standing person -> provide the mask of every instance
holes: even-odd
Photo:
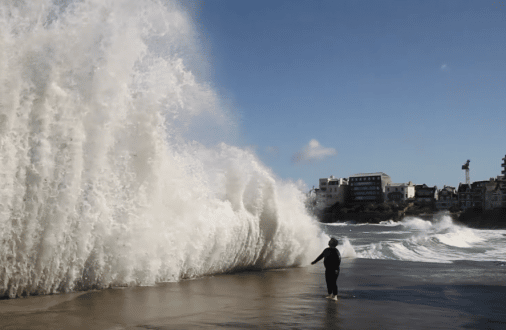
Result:
[[[340,270],[341,256],[339,250],[336,248],[338,244],[338,240],[334,238],[331,238],[328,244],[329,246],[311,263],[312,265],[324,258],[325,274],[328,292],[329,295],[326,297],[337,301],[337,292],[338,294],[337,280]]]

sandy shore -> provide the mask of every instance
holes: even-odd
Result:
[[[355,259],[344,261],[339,281],[340,300],[336,302],[323,298],[326,294],[322,264],[310,267],[214,276],[174,283],[162,283],[153,287],[116,288],[107,290],[0,301],[0,329],[7,329],[502,329],[506,328],[506,267],[498,263],[461,262],[454,264],[432,264],[377,260]]]

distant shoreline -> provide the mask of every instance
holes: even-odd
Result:
[[[481,209],[477,208],[471,208],[461,213],[457,220],[458,223],[461,223],[469,227],[481,229],[506,229],[506,209],[504,208],[501,209],[487,210],[482,211]]]
[[[383,221],[387,221],[391,220],[396,222],[410,216],[423,218],[428,220],[432,220],[434,216],[443,213],[449,214],[455,222],[474,228],[485,229],[501,229],[506,228],[506,209],[483,210],[480,208],[471,208],[464,211],[452,211],[436,210],[430,205],[425,204],[407,203],[400,204],[394,203],[383,203],[381,204],[375,204],[361,205],[349,207],[345,206],[334,205],[324,210],[317,216],[320,222],[325,223],[347,222],[352,221],[358,223],[367,223],[378,224]]]

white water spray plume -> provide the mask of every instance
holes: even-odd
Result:
[[[302,194],[293,183],[279,181],[251,152],[222,143],[213,148],[181,138],[182,126],[214,118],[214,123],[227,124],[226,114],[217,107],[216,95],[206,84],[198,82],[188,65],[201,55],[188,53],[198,48],[191,45],[194,32],[188,15],[172,3],[143,0],[86,0],[67,3],[47,1],[0,1],[0,297],[13,297],[109,287],[113,285],[144,285],[233,271],[304,265],[317,255],[326,241],[315,221],[305,210]]]

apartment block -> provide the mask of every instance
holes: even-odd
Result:
[[[362,203],[382,203],[384,200],[384,193],[386,185],[390,183],[391,185],[391,177],[382,172],[377,172],[375,173],[363,173],[354,175],[349,177],[350,198],[349,203],[353,204]]]

